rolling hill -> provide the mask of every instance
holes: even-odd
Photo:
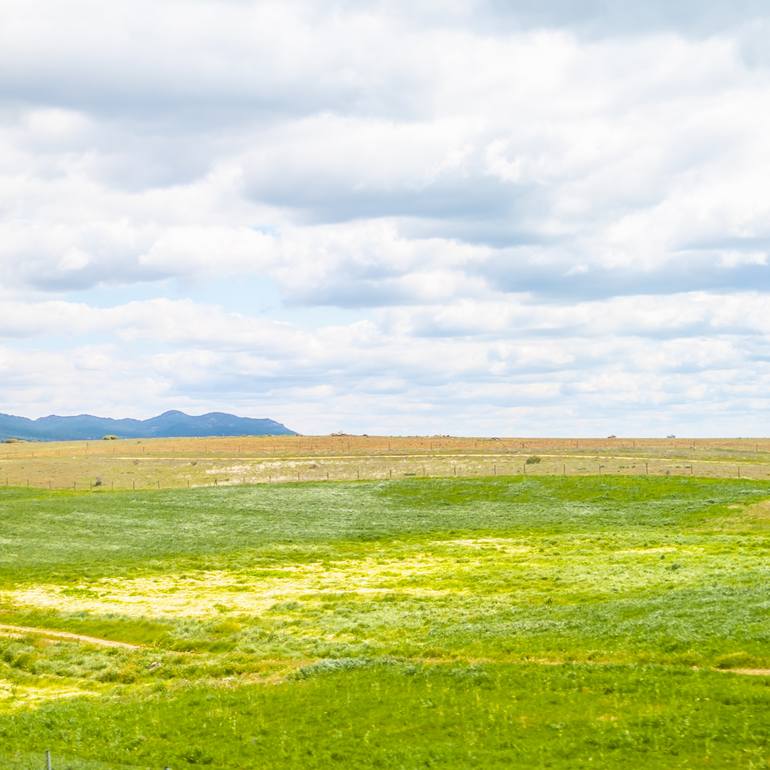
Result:
[[[193,416],[174,409],[147,420],[106,418],[85,414],[74,416],[61,416],[53,415],[36,419],[0,414],[0,440],[12,438],[43,441],[100,439],[106,435],[114,435],[121,438],[151,438],[256,435],[297,435],[294,431],[273,420],[241,417],[225,413],[216,412]]]

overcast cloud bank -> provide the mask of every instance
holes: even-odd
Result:
[[[770,13],[760,2],[587,3],[462,0],[439,2],[113,2],[8,0],[0,11],[0,411],[36,416],[53,412],[149,415],[167,408],[218,409],[278,419],[304,431],[500,434],[769,434],[770,401],[769,245],[770,241],[770,60],[765,52]]]

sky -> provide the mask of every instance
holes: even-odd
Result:
[[[263,0],[0,0],[0,412],[36,417],[54,413],[146,417],[171,408],[196,413],[214,410],[277,419],[299,432],[564,436],[758,436],[770,431],[770,5],[748,0],[552,0]]]

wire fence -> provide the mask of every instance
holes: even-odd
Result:
[[[515,458],[504,456],[494,459],[468,457],[464,458],[434,456],[417,463],[411,458],[402,462],[383,463],[381,458],[357,458],[355,462],[324,461],[320,458],[305,462],[262,462],[247,466],[231,467],[212,467],[195,474],[169,473],[157,478],[118,473],[112,478],[97,476],[68,479],[58,476],[46,479],[30,475],[24,478],[8,474],[0,477],[0,483],[8,487],[19,487],[81,491],[93,491],[171,489],[269,484],[369,481],[390,481],[423,478],[537,477],[546,476],[617,476],[729,478],[755,480],[770,480],[770,463],[734,463],[719,461],[669,461],[654,459],[633,460],[606,458]]]

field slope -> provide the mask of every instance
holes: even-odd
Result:
[[[498,476],[491,478],[312,483],[132,492],[75,492],[0,488],[0,767],[36,768],[49,747],[59,767],[83,770],[118,767],[316,768],[535,767],[764,768],[770,766],[770,626],[767,588],[770,576],[770,484],[758,481],[687,478]]]

